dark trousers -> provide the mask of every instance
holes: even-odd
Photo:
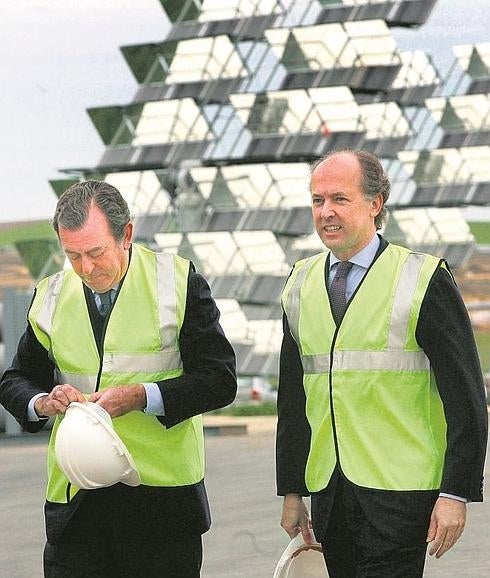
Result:
[[[170,527],[161,514],[152,509],[152,504],[132,504],[126,501],[114,499],[114,491],[108,490],[89,491],[70,521],[56,544],[47,543],[44,552],[44,578],[199,578],[202,561],[202,542],[200,533],[184,531]]]
[[[381,534],[368,520],[351,486],[342,481],[338,484],[333,506],[325,535],[322,541],[322,547],[330,578],[421,578],[423,574],[427,546],[424,540],[403,540],[403,536],[396,542]]]

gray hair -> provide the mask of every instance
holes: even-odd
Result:
[[[59,235],[59,226],[72,231],[80,229],[85,223],[92,203],[96,205],[106,217],[115,240],[119,242],[123,240],[126,226],[130,221],[130,212],[127,204],[119,191],[114,186],[102,181],[88,180],[73,184],[59,198],[52,223],[55,232]]]
[[[314,162],[311,166],[311,174],[316,168],[316,167],[324,161],[340,154],[350,154],[356,157],[361,167],[361,183],[360,181],[361,190],[366,200],[371,201],[379,194],[382,196],[383,204],[381,211],[375,218],[375,223],[376,229],[380,229],[387,215],[387,211],[385,205],[389,197],[391,188],[391,184],[386,174],[380,161],[376,156],[369,152],[364,150],[343,150],[339,151],[334,151]]]

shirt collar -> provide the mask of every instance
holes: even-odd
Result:
[[[356,254],[351,257],[349,261],[367,270],[372,263],[377,252],[380,244],[380,238],[376,233],[368,244]],[[339,262],[340,261],[331,251],[330,256],[330,267]]]

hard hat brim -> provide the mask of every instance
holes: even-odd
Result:
[[[95,489],[108,486],[120,482],[130,486],[136,486],[140,484],[141,480],[132,456],[113,427],[110,415],[100,406],[92,402],[78,403],[73,401],[67,408],[65,416],[59,425],[55,442],[55,452],[58,464],[69,481],[76,486],[82,489]],[[83,429],[79,432],[77,428],[77,423],[73,417],[77,415],[90,419],[91,424],[99,427],[98,431],[103,433],[101,439],[105,439],[103,446],[109,449],[109,454],[115,462],[118,473],[117,479],[97,479],[97,475],[93,475],[93,471],[85,471],[76,457],[81,451],[87,454],[87,443],[83,435]],[[89,449],[95,456],[98,448],[98,444]],[[65,439],[68,432],[68,440]],[[92,469],[89,464],[88,470]],[[82,423],[86,429],[86,424]],[[88,463],[86,458],[85,465]]]
[[[310,566],[311,573],[307,576],[323,578],[328,578],[328,574],[326,568],[323,557],[321,545],[316,543],[310,546],[306,545],[300,532],[298,535],[293,538],[285,549],[277,564],[273,578],[298,578],[305,573],[298,574],[294,567],[298,565],[300,557],[303,564]]]

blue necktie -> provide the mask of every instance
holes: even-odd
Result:
[[[337,266],[334,278],[332,281],[330,288],[330,292],[332,311],[335,321],[338,326],[341,321],[346,308],[346,278],[353,264],[348,261],[340,261]]]
[[[100,301],[100,305],[98,308],[101,315],[105,317],[110,309],[112,305],[112,295],[113,291],[112,289],[104,293],[97,293]]]

